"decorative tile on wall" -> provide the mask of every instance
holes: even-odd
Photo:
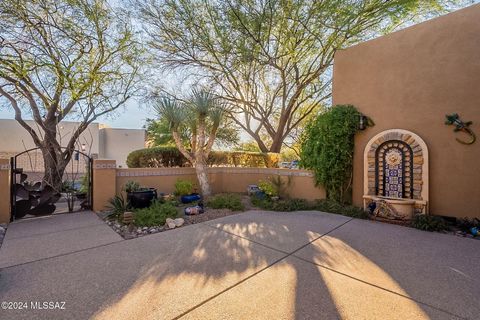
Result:
[[[212,168],[208,168],[208,173],[213,174],[223,173],[228,174],[264,174],[271,175],[290,176],[313,177],[314,175],[312,172],[303,170],[290,170],[284,169],[262,168],[241,168],[219,167]],[[161,168],[155,169],[146,169],[143,171],[138,171],[138,169],[117,169],[117,176],[122,177],[134,177],[157,176],[187,175],[195,174],[194,168]]]

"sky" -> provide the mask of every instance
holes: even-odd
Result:
[[[123,128],[138,129],[143,127],[147,118],[155,118],[156,116],[155,112],[147,106],[138,98],[133,98],[126,103],[125,105],[115,112],[98,119],[96,122],[105,124],[115,128]],[[0,104],[0,119],[14,119],[14,112],[7,106]],[[479,3],[480,0],[475,0],[471,3]]]

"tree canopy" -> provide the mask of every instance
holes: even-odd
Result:
[[[2,0],[0,4],[0,98],[0,102],[12,108],[15,112],[15,118],[24,129],[28,131],[36,145],[42,150],[48,174],[44,180],[48,184],[58,186],[65,166],[69,161],[80,134],[97,118],[120,107],[134,94],[137,76],[139,71],[139,50],[129,23],[117,15],[108,4],[106,0]],[[57,125],[66,118],[79,120],[81,124],[75,129],[64,149],[57,137]],[[32,126],[25,121],[25,117],[32,117],[36,125]]]
[[[197,1],[193,0],[133,0],[144,28],[151,51],[166,70],[181,70],[189,74],[196,81],[204,82],[212,86],[217,94],[233,106],[229,116],[255,140],[262,151],[279,152],[283,144],[298,126],[312,113],[324,104],[328,105],[331,94],[331,68],[336,51],[372,37],[377,34],[387,32],[419,15],[442,10],[442,0],[367,0],[360,1],[344,0],[317,1],[311,0],[265,0],[261,1],[241,0],[216,1],[212,0]]]

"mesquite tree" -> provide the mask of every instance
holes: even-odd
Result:
[[[56,192],[60,190],[65,168],[71,159],[77,140],[82,132],[97,118],[120,107],[131,97],[135,90],[140,54],[128,22],[117,16],[105,0],[1,0],[0,5],[0,103],[14,109],[15,118],[22,127],[29,132],[36,146],[41,150],[45,165],[45,174],[42,185],[50,185]],[[65,119],[79,120],[79,125],[72,133],[71,138],[62,146],[58,131],[59,124]],[[34,121],[34,126],[29,125],[24,119],[30,116]]]
[[[279,0],[252,1],[248,0],[203,0],[132,0],[144,27],[151,50],[165,69],[179,69],[199,81],[205,81],[216,88],[216,93],[233,106],[230,117],[256,141],[261,151],[280,152],[282,145],[296,127],[331,97],[331,68],[336,51],[365,40],[377,34],[389,31],[398,25],[424,13],[440,10],[443,3],[453,2],[448,0],[298,0],[291,1]]]
[[[207,158],[214,144],[220,126],[224,117],[225,111],[218,98],[214,96],[211,92],[204,90],[193,90],[191,97],[186,101],[180,101],[166,96],[158,98],[155,102],[154,107],[161,118],[168,122],[173,138],[178,149],[187,159],[195,169],[203,196],[207,197],[211,195],[211,190],[207,173]],[[190,134],[187,136],[180,134],[187,130]],[[190,145],[190,149],[185,148],[186,145]]]

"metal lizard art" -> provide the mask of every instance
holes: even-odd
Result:
[[[472,121],[464,122],[459,119],[459,115],[456,113],[454,113],[450,115],[446,115],[446,119],[445,124],[448,125],[455,125],[454,132],[462,131],[466,133],[470,136],[470,140],[468,141],[464,141],[460,139],[456,138],[457,141],[463,144],[469,145],[474,143],[476,141],[476,137],[474,133],[469,127],[472,123]]]

